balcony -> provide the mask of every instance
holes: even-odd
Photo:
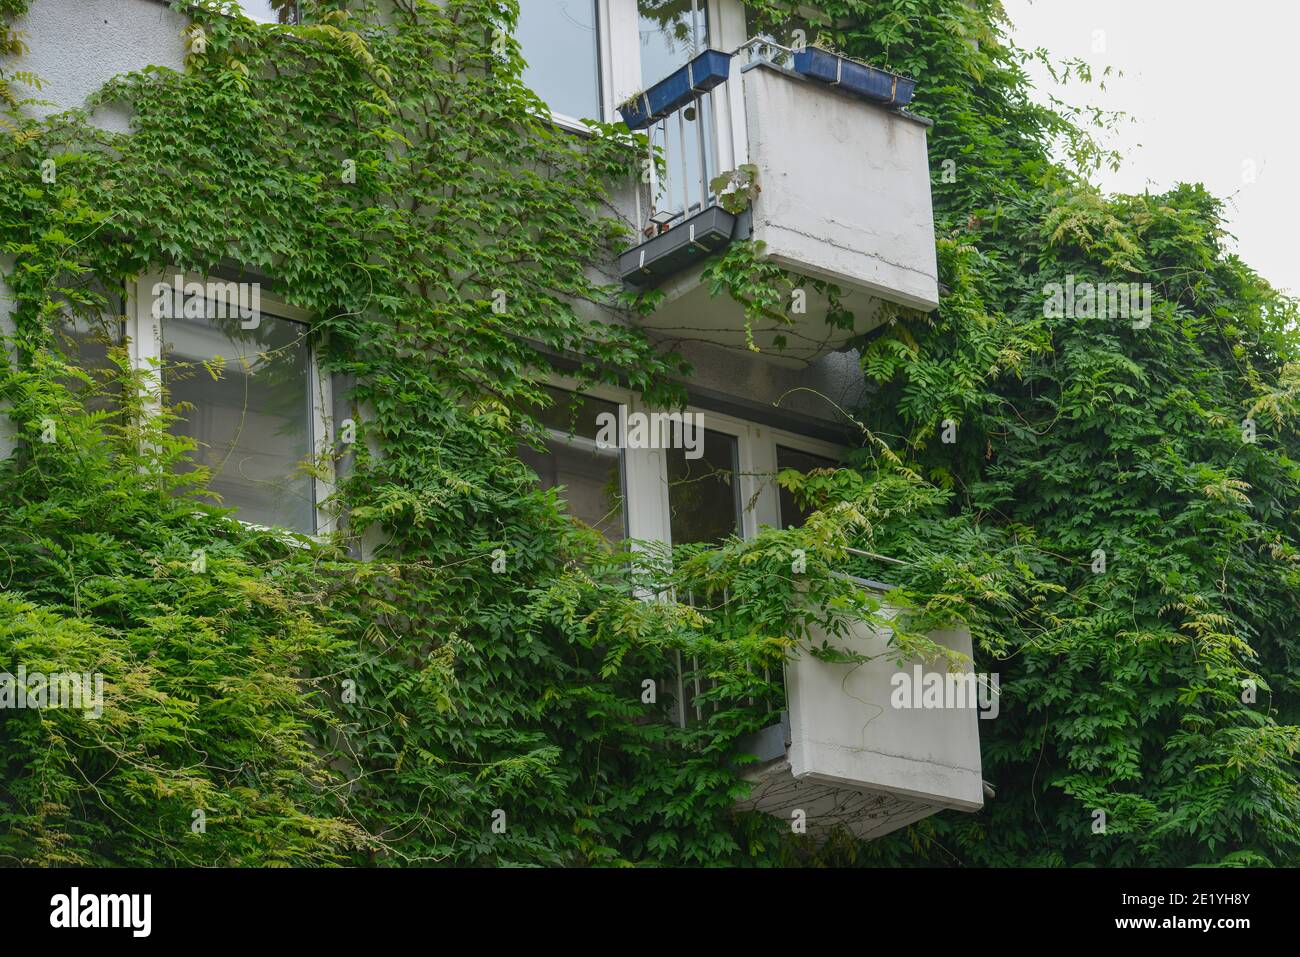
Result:
[[[643,228],[642,242],[620,256],[620,273],[631,286],[662,289],[664,302],[644,323],[669,338],[702,340],[740,349],[747,345],[742,307],[723,294],[713,298],[701,278],[706,259],[735,241],[750,238],[764,244],[764,257],[801,277],[828,281],[840,288],[843,306],[855,315],[852,329],[827,326],[828,301],[809,288],[805,310],[765,320],[753,330],[753,342],[775,363],[798,366],[833,351],[884,321],[894,305],[929,311],[939,303],[926,139],[929,122],[898,107],[884,104],[797,71],[793,52],[759,39],[740,46],[724,80],[711,87],[690,76],[701,87],[694,97],[665,114],[652,111],[646,131],[660,160],[648,185],[639,192],[636,215]],[[716,175],[747,166],[755,168],[758,191],[746,213],[726,213],[713,186]]]
[[[738,808],[769,813],[790,822],[803,810],[808,834],[815,839],[840,826],[862,839],[873,839],[946,809],[970,812],[982,809],[984,795],[978,731],[978,701],[967,695],[964,702],[944,701],[940,708],[894,707],[895,675],[913,674],[917,661],[897,665],[884,657],[889,636],[864,624],[854,629],[851,639],[832,640],[832,644],[873,658],[869,663],[829,663],[805,654],[786,663],[786,706],[780,722],[741,742],[741,752],[759,758],[742,772],[754,787]],[[972,644],[967,631],[931,632],[930,639],[969,656]]]

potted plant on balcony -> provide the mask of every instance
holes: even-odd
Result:
[[[753,164],[742,164],[738,169],[725,171],[714,178],[710,183],[710,189],[718,198],[719,205],[733,215],[739,215],[747,209],[762,191],[758,181],[758,167]]]
[[[793,67],[795,71],[812,79],[836,85],[868,99],[899,108],[906,106],[911,101],[915,87],[915,80],[870,65],[816,46],[809,46],[795,53]]]
[[[643,129],[668,116],[686,104],[718,86],[728,78],[732,54],[714,50],[706,50],[687,64],[645,91],[635,94],[618,108],[629,130]]]

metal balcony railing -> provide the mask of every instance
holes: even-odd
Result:
[[[755,37],[745,42],[729,55],[744,60],[739,64],[733,63],[728,79],[651,124],[645,131],[648,139],[647,174],[636,194],[636,214],[645,237],[650,238],[718,203],[718,194],[710,185],[719,173],[746,162],[743,146],[736,146],[730,127],[744,125],[743,97],[732,95],[733,84],[741,82],[738,71],[759,60],[788,68],[795,51],[765,37]]]
[[[669,691],[672,702],[669,713],[676,724],[683,728],[703,724],[707,715],[717,712],[722,707],[718,700],[705,701],[703,696],[714,687],[714,682],[705,674],[699,657],[683,655],[681,651],[675,651],[672,660],[672,684]],[[752,697],[745,699],[746,704],[753,706],[761,703],[769,710],[779,710],[784,707],[784,674],[777,674],[775,681],[778,691],[772,700],[762,700]],[[769,669],[764,668],[763,677],[765,682],[771,683],[774,677]],[[695,596],[689,593],[686,597],[686,604],[696,606]],[[725,606],[730,600],[729,593],[724,590],[722,601]]]
[[[648,138],[647,173],[637,193],[637,217],[647,237],[656,235],[674,224],[706,209],[717,201],[709,185],[719,170],[718,144],[719,90],[725,89],[725,82],[722,87],[709,91],[653,123],[645,132]]]

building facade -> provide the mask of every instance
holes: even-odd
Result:
[[[933,310],[939,297],[926,139],[929,122],[900,105],[896,86],[885,96],[863,95],[842,72],[856,65],[832,55],[813,64],[802,58],[808,38],[757,37],[740,0],[522,0],[517,37],[529,66],[524,78],[551,107],[553,123],[577,136],[593,135],[583,121],[625,122],[646,135],[649,147],[642,177],[616,189],[616,206],[635,242],[602,267],[602,280],[662,291],[662,303],[643,323],[649,337],[682,353],[694,369],[686,410],[651,409],[635,391],[606,386],[575,395],[575,381],[557,376],[549,449],[521,451],[544,485],[560,486],[572,513],[612,538],[664,543],[713,542],[802,521],[794,502],[773,480],[778,471],[832,466],[854,437],[843,411],[861,402],[862,375],[850,342],[902,310]],[[329,475],[302,475],[295,464],[334,445],[347,419],[339,399],[344,386],[324,373],[307,336],[313,317],[260,289],[254,295],[224,276],[179,275],[161,262],[121,291],[122,331],[135,361],[193,409],[184,426],[216,473],[213,486],[246,522],[314,535],[331,533],[334,520],[322,506],[334,488]],[[882,658],[865,665],[833,664],[805,656],[787,665],[785,718],[749,744],[758,760],[747,774],[756,784],[747,806],[786,817],[801,809],[812,822],[843,824],[862,837],[876,836],[945,808],[976,811],[983,803],[976,710],[895,710],[888,706],[893,665]],[[160,0],[34,0],[28,17],[14,25],[28,35],[20,66],[43,79],[41,112],[79,107],[111,77],[155,65],[184,70],[187,18]],[[767,260],[811,281],[778,317],[751,319],[730,297],[712,295],[703,274],[710,258],[747,239],[759,244]],[[240,369],[218,378],[168,381],[169,362],[210,360],[239,358]],[[888,637],[864,626],[849,640],[862,655],[877,657]],[[104,108],[93,122],[127,132],[130,116]],[[954,630],[933,637],[969,655],[970,635]],[[270,341],[281,353],[273,376],[259,358]],[[684,79],[683,92],[661,104],[650,96]],[[277,18],[266,3],[248,3],[250,16]],[[642,441],[624,441],[635,422],[645,425]],[[0,293],[12,265],[0,260]],[[602,434],[614,422],[621,440]],[[678,718],[689,720],[683,695]],[[0,295],[0,320],[10,306]]]

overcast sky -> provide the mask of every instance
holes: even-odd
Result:
[[[1163,190],[1179,181],[1203,182],[1210,191],[1228,202],[1226,213],[1240,256],[1276,286],[1300,294],[1300,111],[1300,0],[1007,0],[1003,0],[1018,44],[1026,48],[1045,47],[1056,57],[1081,57],[1092,64],[1097,75],[1108,64],[1126,75],[1107,78],[1105,92],[1073,84],[1062,91],[1040,66],[1028,70],[1040,89],[1053,89],[1066,100],[1129,112],[1137,122],[1125,124],[1110,142],[1126,155],[1119,173],[1103,172],[1102,186],[1119,191]]]

